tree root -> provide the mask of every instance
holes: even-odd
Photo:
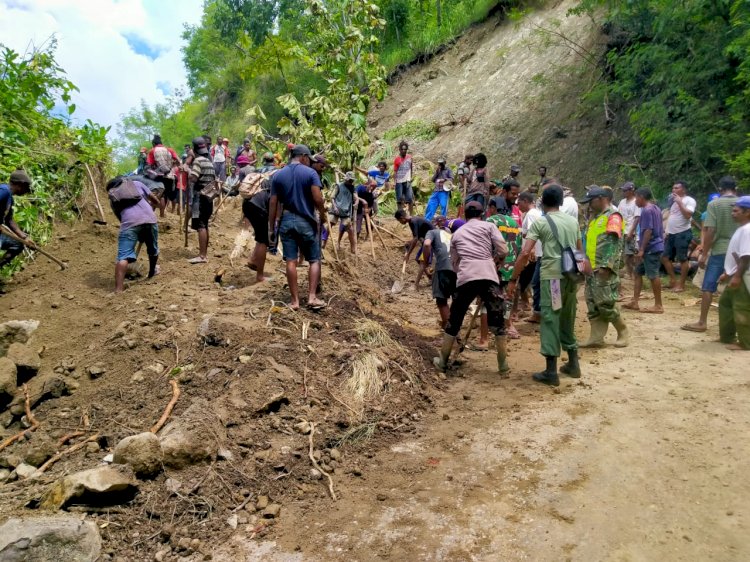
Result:
[[[313,454],[314,450],[314,440],[315,424],[312,422],[308,422],[310,423],[309,445],[309,456],[310,460],[314,467],[326,477],[328,481],[328,489],[331,496],[334,501],[337,501],[337,497],[334,490],[332,477],[326,472],[322,469],[315,459]]]
[[[173,393],[172,399],[170,401],[167,405],[164,412],[159,420],[150,430],[150,432],[156,434],[164,425],[169,418],[173,409],[180,396],[180,390],[176,380],[174,379],[170,379],[170,383],[172,387]]]
[[[65,435],[59,439],[58,443],[58,447],[65,445],[69,441],[78,437],[86,435],[86,432],[82,431],[74,431]]]
[[[58,461],[64,456],[74,452],[80,449],[89,442],[97,441],[99,437],[99,433],[96,433],[88,438],[78,443],[77,443],[66,449],[57,453],[38,468],[34,474],[33,472],[32,478],[36,478],[46,471],[51,466]]]
[[[39,426],[38,422],[31,412],[30,401],[30,397],[27,384],[22,385],[25,398],[25,411],[27,419],[31,425],[30,427],[7,439],[0,443],[0,451],[4,450],[4,449],[23,438],[28,434],[36,430]]]

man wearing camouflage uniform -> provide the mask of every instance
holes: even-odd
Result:
[[[591,328],[591,334],[588,340],[578,347],[585,348],[594,348],[605,347],[604,339],[610,322],[619,333],[615,347],[626,347],[629,342],[629,333],[617,304],[620,281],[619,277],[623,248],[624,221],[621,214],[611,207],[611,191],[597,186],[591,186],[586,196],[579,202],[583,204],[589,203],[592,217],[588,225],[585,238],[586,242],[586,257],[590,264],[592,273],[586,277],[585,294]]]

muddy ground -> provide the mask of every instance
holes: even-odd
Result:
[[[206,428],[220,427],[216,436],[230,456],[178,470],[170,469],[142,483],[133,503],[84,515],[98,521],[109,560],[149,560],[166,549],[164,560],[269,560],[740,560],[749,558],[746,506],[750,491],[742,469],[748,457],[746,396],[749,388],[744,358],[716,344],[715,310],[708,334],[683,333],[676,328],[697,315],[694,295],[668,295],[664,316],[626,315],[634,335],[631,348],[582,352],[584,377],[552,389],[533,384],[529,375],[543,366],[534,325],[519,323],[522,339],[511,342],[511,379],[497,379],[492,354],[467,350],[465,367],[444,381],[427,366],[439,334],[428,290],[389,294],[397,272],[398,241],[388,239],[389,251],[378,248],[374,266],[365,243],[358,265],[325,264],[324,285],[331,307],[320,314],[291,311],[279,304],[287,299],[278,259],[270,260],[276,280],[264,286],[252,285],[249,271],[228,264],[239,211],[231,206],[222,212],[213,234],[210,266],[188,266],[176,216],[162,221],[162,274],[153,280],[132,282],[121,296],[110,295],[116,228],[81,224],[65,232],[49,248],[71,264],[63,273],[41,258],[20,274],[2,298],[3,320],[33,318],[42,322],[31,343],[42,350],[42,376],[68,358],[76,368],[64,377],[72,382],[72,395],[44,401],[33,412],[42,425],[29,441],[2,452],[21,455],[44,435],[53,439],[82,426],[83,413],[91,420],[87,432],[101,432],[100,451],[82,450],[65,457],[38,480],[0,485],[0,509],[4,515],[37,513],[25,506],[62,474],[96,466],[122,437],[147,430],[159,417],[171,395],[167,372],[192,365],[175,375],[183,392],[172,417],[178,420],[189,406],[205,399]],[[356,321],[367,316],[387,328],[394,343],[384,353],[383,392],[355,416],[343,385],[353,361],[372,348],[357,340]],[[315,447],[329,463],[331,447],[343,453],[332,475],[338,501],[331,500],[324,481],[311,478],[307,437],[293,428],[301,419],[316,423]],[[251,509],[260,495],[282,505],[279,517],[268,520]],[[196,332],[208,313],[220,343],[207,344]],[[257,409],[279,392],[290,400],[276,412],[257,414]],[[102,376],[90,381],[85,368],[100,362],[108,369]],[[176,546],[185,538],[202,541],[196,553]],[[168,490],[168,477],[193,493],[176,495]],[[212,281],[218,265],[228,267],[221,287]],[[585,315],[579,314],[578,333],[586,334]],[[301,341],[301,327],[309,321],[309,340]],[[159,362],[166,369],[160,374],[148,369]],[[17,421],[5,431],[8,435],[20,429]],[[122,332],[136,340],[131,349]]]

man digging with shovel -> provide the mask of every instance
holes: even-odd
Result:
[[[445,331],[439,356],[432,361],[439,370],[446,370],[451,351],[458,334],[469,306],[479,296],[487,310],[489,328],[495,335],[498,370],[501,376],[507,375],[510,369],[507,363],[507,339],[505,333],[503,310],[503,300],[498,277],[496,260],[503,260],[508,252],[508,247],[497,227],[490,223],[482,221],[483,206],[474,200],[465,205],[466,224],[453,235],[451,242],[451,259],[453,268],[457,275],[456,290],[450,309],[449,319]]]

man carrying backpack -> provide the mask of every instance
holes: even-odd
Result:
[[[554,183],[545,186],[542,196],[542,205],[545,216],[532,224],[527,232],[521,254],[517,260],[507,290],[509,298],[514,294],[519,275],[526,266],[537,241],[541,241],[543,253],[541,261],[541,318],[540,327],[541,353],[546,359],[546,370],[533,375],[534,381],[553,386],[559,386],[557,363],[561,348],[567,351],[569,360],[559,371],[578,379],[581,375],[577,351],[578,347],[574,330],[577,307],[577,281],[563,272],[563,254],[574,248],[580,253],[582,243],[578,222],[571,216],[561,211],[564,196],[562,187]]]
[[[146,174],[149,178],[164,185],[164,190],[159,207],[160,211],[160,217],[164,219],[166,206],[168,201],[172,203],[172,212],[175,212],[175,207],[178,195],[175,185],[175,178],[172,169],[175,164],[179,165],[180,161],[175,151],[169,147],[165,147],[159,134],[155,134],[152,140],[153,147],[148,153],[146,160],[147,167]]]
[[[198,232],[199,248],[199,255],[187,261],[192,264],[208,263],[207,254],[209,239],[209,222],[213,212],[213,201],[212,192],[215,186],[216,179],[214,166],[209,157],[209,151],[204,137],[197,137],[192,140],[195,157],[189,175],[189,199],[191,203],[191,227]]]
[[[118,240],[118,250],[115,271],[115,294],[123,291],[128,264],[137,261],[136,248],[139,242],[145,244],[149,260],[149,267],[148,278],[152,277],[157,273],[158,249],[158,222],[153,209],[160,205],[160,201],[143,183],[120,176],[109,181],[106,187],[113,212],[121,222]]]
[[[332,205],[330,213],[331,219],[331,224],[335,225],[340,221],[339,233],[337,244],[338,249],[341,250],[341,242],[344,232],[347,232],[350,240],[351,254],[356,255],[356,238],[352,222],[355,216],[355,210],[358,206],[358,197],[355,191],[355,174],[352,170],[345,173],[344,182],[336,185],[332,200]],[[333,237],[333,232],[328,234]]]

